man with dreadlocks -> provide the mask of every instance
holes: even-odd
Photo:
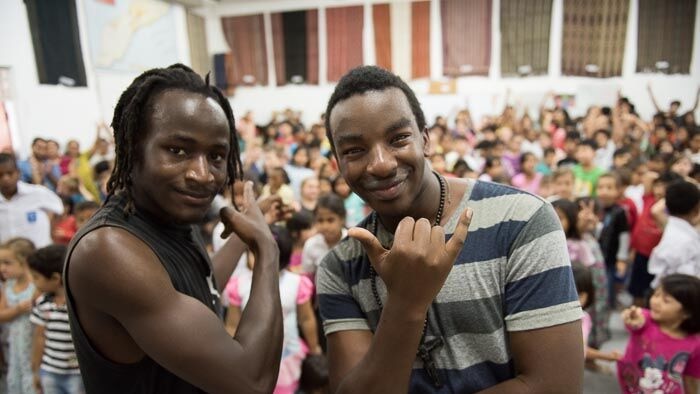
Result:
[[[116,164],[108,184],[108,200],[75,237],[70,246],[64,270],[64,278],[70,322],[77,356],[88,393],[271,393],[277,379],[282,343],[282,317],[278,281],[278,252],[276,244],[254,199],[251,182],[245,185],[243,209],[223,208],[221,217],[232,237],[212,260],[208,258],[201,239],[192,226],[203,218],[215,195],[241,177],[241,167],[231,106],[221,92],[184,65],[174,65],[164,69],[150,70],[137,77],[121,96],[115,109],[113,123],[116,147]],[[233,340],[227,333],[222,322],[219,295],[246,245],[256,257],[250,300]]]

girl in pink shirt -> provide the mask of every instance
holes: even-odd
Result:
[[[626,327],[631,334],[624,356],[618,363],[618,378],[622,393],[671,393],[676,394],[697,393],[699,388],[700,368],[700,278],[679,274],[673,274],[662,279],[660,285],[653,294],[650,301],[650,309],[644,309],[634,306],[623,311],[622,317]]]

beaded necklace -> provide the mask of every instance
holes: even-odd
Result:
[[[438,388],[442,387],[442,383],[438,375],[436,366],[432,356],[431,352],[443,346],[444,342],[443,337],[438,337],[426,342],[425,339],[428,322],[428,318],[426,314],[422,331],[421,342],[417,351],[417,355],[423,362],[423,368],[432,380],[435,387]],[[435,221],[433,225],[439,225],[441,221],[444,209],[446,198],[446,181],[438,172],[433,172],[440,184],[440,199]],[[380,311],[384,308],[377,289],[377,274],[372,265],[370,263],[370,277],[372,293]],[[373,212],[374,229],[373,234],[377,236],[378,220],[376,212]]]

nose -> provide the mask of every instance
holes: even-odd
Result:
[[[368,173],[378,178],[387,178],[391,176],[395,173],[397,166],[397,162],[393,154],[382,145],[378,145],[371,151],[369,161],[366,169]]]
[[[215,181],[214,176],[209,167],[209,161],[205,155],[197,155],[192,159],[186,172],[186,180],[193,182],[200,183],[211,183]]]

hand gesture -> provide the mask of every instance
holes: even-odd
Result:
[[[373,234],[364,228],[351,228],[347,234],[361,243],[377,273],[384,282],[390,297],[396,297],[412,307],[421,308],[425,312],[442,287],[467,236],[468,229],[473,213],[468,207],[461,215],[454,233],[449,241],[445,242],[444,229],[440,226],[431,226],[427,219],[422,218],[417,221],[410,217],[405,217],[397,227],[393,244],[390,250],[385,249]]]
[[[599,220],[595,212],[595,201],[592,199],[586,202],[582,201],[579,205],[579,212],[577,218],[578,229],[580,233],[584,233],[593,231],[596,227]]]
[[[230,207],[221,208],[220,214],[221,220],[225,227],[221,237],[226,239],[231,233],[235,233],[255,253],[264,248],[270,247],[275,248],[276,244],[263,215],[255,199],[252,182],[249,181],[245,183],[243,191],[243,203],[239,211]],[[237,192],[234,187],[233,191],[235,200]]]
[[[638,329],[642,327],[645,322],[645,318],[642,313],[641,308],[633,306],[626,309],[622,312],[622,318],[624,323],[628,326],[634,329]]]

